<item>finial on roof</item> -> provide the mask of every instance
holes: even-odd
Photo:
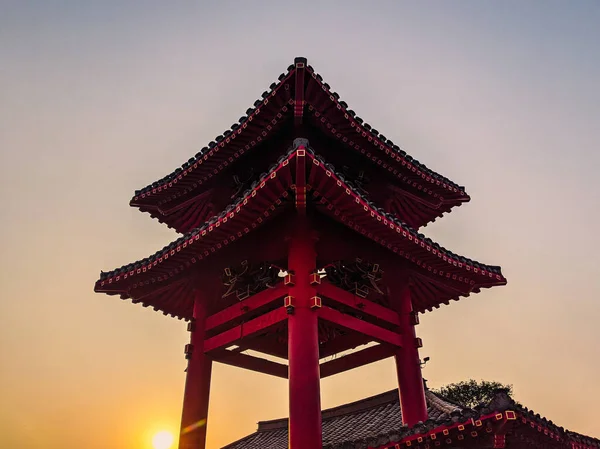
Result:
[[[306,66],[307,64],[307,58],[303,57],[296,57],[294,60],[294,64],[298,69],[298,67],[301,68]],[[299,66],[299,64],[303,64]]]

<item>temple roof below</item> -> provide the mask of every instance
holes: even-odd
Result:
[[[478,445],[474,447],[493,447],[496,435],[504,435],[507,447],[519,448],[532,447],[563,447],[583,449],[600,448],[600,440],[563,429],[545,418],[517,404],[502,390],[498,391],[495,398],[488,404],[482,404],[473,410],[456,404],[427,390],[426,394],[429,418],[425,423],[409,428],[402,424],[398,390],[393,390],[385,393],[323,411],[323,449],[342,449],[346,448],[361,449],[374,448],[461,447]],[[288,449],[287,418],[259,423],[256,432],[226,446],[222,449]]]

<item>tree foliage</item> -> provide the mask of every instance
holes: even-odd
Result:
[[[512,385],[505,385],[498,382],[490,381],[483,381],[479,382],[472,380],[449,384],[438,389],[433,389],[433,392],[439,394],[453,402],[466,407],[472,408],[480,404],[487,404],[493,399],[495,390],[499,389],[503,389],[507,390],[508,395],[512,397]]]

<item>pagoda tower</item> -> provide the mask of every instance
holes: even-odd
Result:
[[[418,229],[470,199],[464,189],[415,160],[353,112],[303,58],[298,58],[235,124],[172,173],[135,193],[130,203],[183,235],[150,257],[102,274],[94,289],[187,321],[191,337],[184,354],[188,358],[179,448],[205,449],[212,362],[219,362],[287,379],[289,384],[289,447],[293,449],[322,448],[320,379],[389,357],[395,357],[403,422],[410,427],[428,419],[419,348],[423,345],[415,331],[419,314],[492,286],[507,284],[499,267],[482,264],[451,252],[419,233]],[[255,354],[266,354],[288,362],[283,364]]]

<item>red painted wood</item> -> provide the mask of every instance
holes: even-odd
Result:
[[[318,316],[315,310],[310,308],[310,298],[316,294],[315,290],[310,284],[310,275],[316,267],[315,241],[302,217],[297,217],[300,222],[289,244],[288,266],[295,276],[295,285],[290,287],[290,293],[294,302],[294,309],[288,320],[289,389],[289,449],[322,449],[322,436],[319,363]]]
[[[328,298],[357,310],[359,310],[363,313],[382,320],[397,326],[401,324],[397,312],[365,299],[359,297],[328,282],[323,281],[317,288],[318,293]]]
[[[396,350],[395,358],[399,387],[403,423],[412,427],[420,421],[426,422],[428,415],[419,355],[415,340],[416,336],[415,327],[411,322],[412,305],[410,288],[407,283],[395,282],[389,286],[394,305],[398,308],[401,321],[400,329],[405,341],[403,347]]]
[[[206,435],[210,388],[212,365],[211,359],[205,353],[203,349],[206,318],[207,303],[212,299],[208,293],[196,291],[194,301],[194,328],[191,333],[191,344],[193,348],[188,364],[186,376],[181,426],[181,433],[179,443],[179,449],[205,449]]]
[[[234,320],[284,297],[287,293],[287,289],[282,282],[273,287],[262,291],[234,305],[220,311],[208,317],[206,321],[206,331],[210,330]]]
[[[204,351],[208,352],[235,344],[240,339],[251,336],[259,332],[264,331],[288,318],[285,308],[281,307],[257,317],[249,321],[219,334],[204,341]]]
[[[213,356],[213,360],[217,362],[250,370],[287,379],[288,377],[288,368],[286,365],[257,357],[225,350]]]
[[[338,325],[344,328],[352,330],[366,335],[377,341],[387,343],[398,347],[402,346],[402,336],[392,331],[383,328],[371,323],[364,321],[328,307],[322,307],[319,311],[319,317]]]
[[[307,199],[306,194],[306,166],[307,160],[305,147],[301,145],[298,148],[296,152],[296,178],[295,189],[296,207],[300,215],[304,215],[306,212],[306,203]]]
[[[379,344],[379,345],[370,347],[321,364],[320,369],[321,378],[323,378],[343,372],[387,358],[394,355],[394,349],[388,346]]]

